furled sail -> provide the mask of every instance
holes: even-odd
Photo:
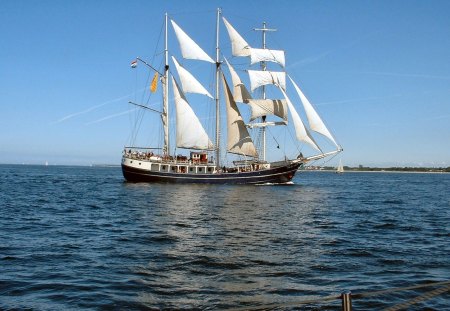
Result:
[[[249,76],[250,77],[251,89],[252,92],[257,88],[261,86],[270,84],[274,84],[280,85],[285,91],[286,87],[285,76],[286,76],[285,72],[265,71],[248,70]]]
[[[227,147],[228,151],[232,153],[254,157],[258,157],[256,149],[250,136],[230,90],[223,74],[222,75],[222,79],[226,101],[227,115],[228,140]]]
[[[178,40],[183,58],[188,59],[192,59],[206,61],[212,63],[216,62],[196,43],[172,20],[171,22]]]
[[[229,69],[232,81],[233,87],[234,85],[233,94],[234,100],[237,102],[241,102],[245,103],[249,102],[247,101],[252,98],[247,89],[234,69],[225,57],[225,61]]]
[[[225,18],[223,16],[222,18],[223,20],[230,38],[232,49],[232,55],[235,56],[250,56],[250,46]]]
[[[177,147],[182,148],[192,149],[211,150],[215,148],[208,136],[202,125],[187,101],[174,78],[172,77],[175,104],[176,108],[176,142]]]
[[[251,64],[254,64],[258,62],[274,62],[279,64],[283,67],[285,67],[285,55],[284,51],[280,50],[261,49],[255,48],[251,48],[251,54],[250,52],[251,60]]]
[[[302,121],[295,108],[289,99],[282,87],[279,87],[285,98],[291,114],[295,129],[296,133],[296,136],[298,140],[307,143],[314,148],[322,153],[322,151],[312,137],[309,132],[304,125]]]
[[[270,115],[274,115],[279,117],[287,121],[288,117],[288,113],[286,104],[286,100],[278,99],[252,99],[248,101],[251,108],[252,114],[250,120],[251,122],[259,117]]]
[[[294,86],[300,98],[306,113],[310,128],[312,130],[325,136],[329,139],[338,147],[340,146],[336,142],[331,134],[314,108],[306,97],[298,86],[290,76],[288,76],[290,80]]]
[[[172,57],[173,63],[174,63],[180,79],[182,87],[184,93],[193,93],[202,94],[207,96],[211,98],[213,98],[210,94],[200,83],[193,75],[178,63],[178,62],[173,55]]]

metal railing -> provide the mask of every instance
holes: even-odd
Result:
[[[450,281],[443,281],[439,282],[435,282],[424,284],[402,287],[391,288],[382,290],[357,293],[353,293],[350,291],[346,291],[338,295],[333,295],[306,300],[298,301],[293,301],[281,304],[277,303],[254,307],[247,307],[239,310],[279,310],[283,308],[295,307],[299,307],[303,305],[319,304],[332,301],[341,300],[342,311],[352,311],[353,306],[352,305],[353,300],[357,300],[369,297],[395,293],[397,292],[432,287],[439,287],[435,289],[418,296],[412,299],[390,307],[383,309],[385,311],[389,311],[408,310],[409,307],[450,291]]]

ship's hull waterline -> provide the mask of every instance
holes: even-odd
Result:
[[[134,167],[122,164],[123,175],[128,182],[149,182],[172,183],[196,183],[219,184],[251,184],[280,183],[286,183],[291,181],[298,169],[303,163],[298,162],[296,163],[288,163],[285,165],[273,168],[246,172],[201,174],[162,172],[158,172]]]

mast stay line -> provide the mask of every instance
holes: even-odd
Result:
[[[147,109],[160,114],[163,114],[163,112],[153,109],[147,106],[135,103],[131,101],[127,102],[129,103],[142,108]]]
[[[135,59],[140,61],[156,72],[161,76],[163,76],[163,74],[155,68],[149,64],[145,61],[140,58],[141,57],[135,57],[137,58]]]

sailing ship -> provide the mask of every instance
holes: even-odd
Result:
[[[337,171],[335,172],[339,174],[344,173],[344,168],[342,162],[342,161],[340,158],[339,164],[336,170]]]
[[[247,184],[286,183],[291,181],[298,169],[309,162],[337,154],[342,150],[318,114],[294,80],[285,71],[285,51],[266,48],[266,33],[272,30],[263,23],[263,28],[255,29],[263,32],[262,48],[252,48],[223,15],[219,8],[216,15],[216,38],[215,59],[211,58],[166,12],[164,22],[164,63],[162,71],[138,57],[131,63],[134,68],[138,62],[144,64],[156,73],[150,88],[154,91],[159,75],[162,86],[162,112],[142,104],[130,102],[132,104],[159,114],[162,122],[161,147],[142,147],[128,146],[124,148],[121,165],[124,177],[129,182],[204,183],[213,184]],[[288,128],[291,122],[294,126],[296,139],[311,146],[317,153],[311,156],[303,156],[303,150],[290,157],[285,155],[277,161],[269,160],[266,154],[266,135],[269,127],[277,127]],[[215,70],[214,85],[214,97],[177,59],[173,53],[170,58],[174,67],[169,63],[168,36],[169,20],[181,50],[181,58],[209,62]],[[208,97],[215,102],[215,142],[211,140],[209,135],[187,98],[186,93],[197,93]],[[232,57],[250,59],[248,72],[251,89],[250,93],[238,73],[226,58],[222,59],[219,45],[220,21],[225,25],[231,44]],[[303,122],[294,105],[287,94],[286,75],[292,84],[304,108],[311,130],[321,134],[332,143],[335,149],[324,153]],[[169,87],[172,87],[175,118],[169,119]],[[246,122],[237,103],[249,110],[250,120]],[[222,69],[226,63],[231,80],[231,85]],[[271,92],[277,96],[272,99],[267,96],[269,87],[274,88]],[[222,127],[226,129],[226,144],[222,142]],[[226,111],[226,122],[222,123],[222,110]],[[253,95],[258,89],[262,95],[258,98]],[[279,66],[277,70],[270,69],[271,66]],[[174,127],[176,134],[169,135]],[[177,154],[180,149],[186,154]],[[274,139],[278,149],[280,144]],[[172,138],[176,139],[173,147]],[[256,64],[259,68],[251,68]],[[224,103],[225,109],[221,108]]]

